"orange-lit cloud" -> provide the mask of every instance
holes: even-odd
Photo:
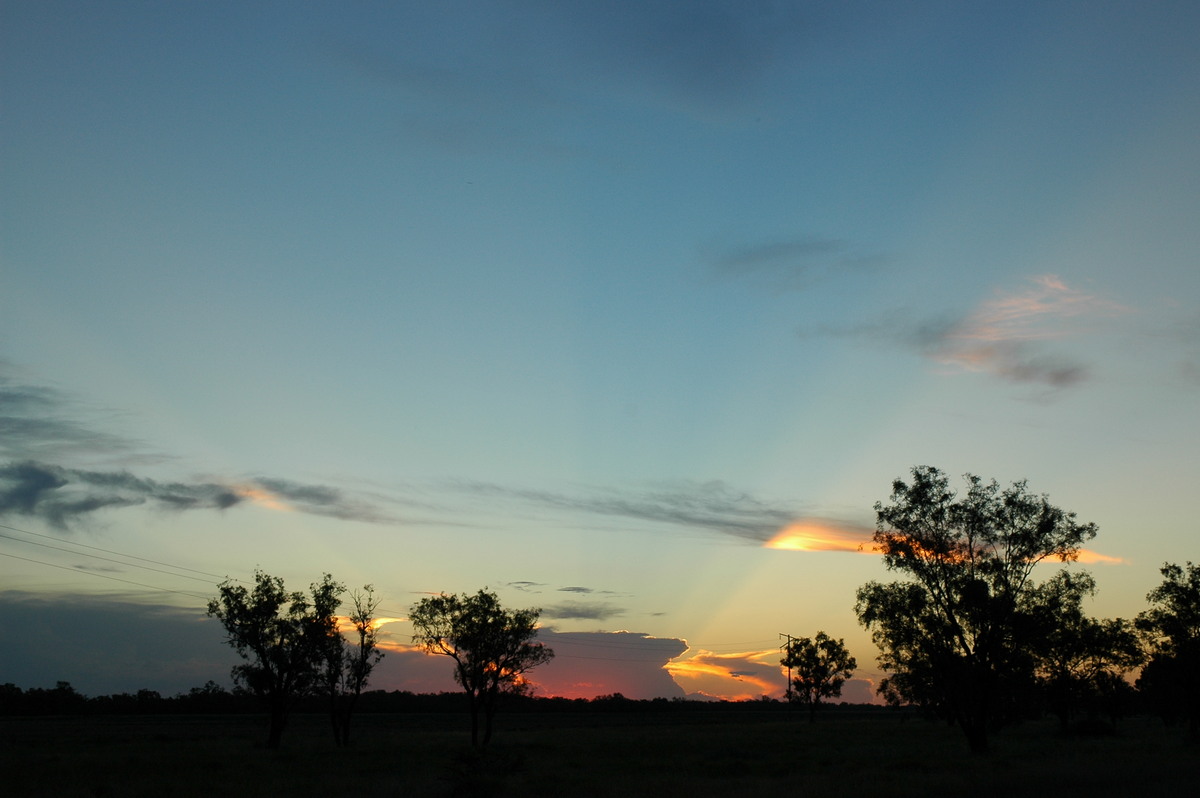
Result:
[[[336,616],[338,631],[343,634],[350,634],[355,633],[356,628],[354,622],[347,616]],[[371,628],[377,632],[383,625],[408,620],[405,618],[381,617],[372,619],[371,624]],[[387,641],[380,640],[379,645],[380,648],[385,648],[384,643]],[[390,643],[388,645],[393,647],[396,645]]]
[[[240,498],[269,509],[284,512],[292,512],[293,508],[282,500],[278,495],[256,484],[247,483],[232,486],[231,490]]]
[[[783,529],[763,545],[767,548],[797,551],[847,551],[871,553],[872,530],[856,525],[824,519],[799,519]]]
[[[733,653],[715,653],[701,649],[689,654],[685,659],[672,660],[666,667],[672,678],[687,694],[727,700],[753,700],[765,695],[778,697],[786,690],[786,680],[779,662],[780,654],[778,649]]]
[[[1126,560],[1122,558],[1106,555],[1086,549],[1080,549],[1078,556],[1078,562],[1089,564],[1128,564]]]
[[[764,544],[765,548],[793,551],[813,552],[828,551],[848,551],[869,554],[880,554],[873,542],[874,531],[857,525],[823,519],[800,519],[784,528]],[[1125,560],[1119,557],[1107,555],[1088,549],[1080,549],[1077,562],[1088,564],[1125,564]]]

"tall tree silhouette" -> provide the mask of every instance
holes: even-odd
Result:
[[[356,590],[350,594],[351,612],[347,619],[353,629],[352,640],[347,640],[340,634],[328,637],[322,679],[329,702],[330,718],[336,745],[343,746],[349,744],[351,719],[357,702],[375,666],[384,654],[378,647],[376,614],[380,601],[375,594],[373,585],[365,585],[362,591]]]
[[[472,746],[486,746],[492,735],[492,722],[501,693],[522,691],[527,687],[523,676],[527,671],[550,660],[554,652],[536,639],[538,609],[504,610],[495,593],[482,589],[473,595],[439,595],[423,599],[411,608],[409,616],[414,628],[413,641],[427,652],[449,656],[455,663],[455,679],[468,695],[472,729]],[[480,725],[483,720],[482,739]]]
[[[289,715],[298,700],[318,687],[331,638],[338,637],[336,613],[344,587],[326,573],[321,582],[310,585],[310,594],[286,591],[283,579],[256,570],[253,590],[228,580],[219,585],[219,595],[208,602],[208,614],[219,619],[227,631],[227,641],[246,662],[232,669],[233,680],[264,700],[269,712],[268,748],[278,748]]]
[[[1048,558],[1076,560],[1081,544],[1096,535],[1096,525],[1077,523],[1074,515],[1050,504],[1048,497],[1030,494],[1023,480],[1006,489],[967,474],[967,492],[961,496],[950,490],[948,478],[935,467],[913,467],[911,483],[893,482],[890,504],[876,503],[877,527],[874,539],[888,569],[905,573],[910,580],[885,584],[870,582],[857,590],[856,614],[880,648],[879,665],[889,673],[879,690],[890,701],[922,704],[949,717],[960,726],[973,752],[987,751],[989,733],[1009,719],[1017,695],[1032,684],[1035,664],[1027,646],[1028,623],[1020,605],[1033,586],[1030,576],[1035,565]]]

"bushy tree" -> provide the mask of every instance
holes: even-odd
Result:
[[[267,748],[278,748],[288,716],[299,699],[311,693],[319,686],[331,639],[338,636],[336,614],[345,588],[326,573],[321,582],[310,585],[310,594],[287,591],[281,578],[256,570],[253,590],[227,579],[219,587],[219,595],[208,602],[208,614],[219,619],[227,631],[227,641],[246,662],[231,669],[234,682],[257,695],[267,706],[269,717]]]
[[[462,686],[468,698],[472,725],[472,746],[484,746],[491,740],[493,719],[499,698],[504,692],[520,692],[526,689],[525,672],[553,658],[553,651],[536,640],[539,609],[504,610],[495,593],[480,589],[475,595],[441,595],[424,598],[410,609],[409,616],[414,628],[413,641],[427,652],[449,656],[455,663],[455,680]],[[482,741],[480,737],[481,717],[483,721]]]
[[[1035,665],[1029,649],[1028,627],[1020,607],[1030,589],[1033,568],[1045,559],[1075,560],[1082,544],[1096,535],[1095,525],[1077,523],[1074,515],[1050,504],[1048,497],[1030,494],[1023,480],[1006,489],[966,474],[967,492],[961,496],[950,489],[948,478],[935,467],[913,467],[911,483],[894,480],[890,504],[876,503],[877,527],[874,539],[888,569],[905,573],[910,580],[885,584],[871,582],[858,589],[855,609],[860,622],[870,631],[880,650],[879,665],[888,673],[879,690],[890,702],[916,703],[941,713],[960,726],[973,752],[987,751],[989,733],[1013,716],[1017,697],[1032,686]]]
[[[380,603],[372,585],[365,585],[362,591],[355,590],[350,594],[351,610],[348,620],[353,629],[352,641],[340,635],[329,636],[323,678],[329,702],[330,718],[336,744],[342,746],[349,744],[351,719],[356,704],[375,666],[384,655],[378,648],[376,612]]]
[[[840,696],[843,683],[851,677],[857,665],[855,658],[850,655],[842,639],[833,639],[820,630],[814,638],[790,638],[781,664],[789,668],[791,679],[789,690],[790,699],[808,708],[810,723],[815,719],[815,713],[823,698],[835,698]]]
[[[1143,672],[1138,684],[1152,702],[1186,718],[1192,737],[1200,735],[1200,614],[1200,567],[1188,561],[1185,567],[1166,562],[1160,570],[1164,581],[1146,596],[1152,606],[1138,615],[1136,625],[1146,638],[1152,657]]]
[[[1123,619],[1094,619],[1087,616],[1083,607],[1083,599],[1095,593],[1095,580],[1087,573],[1073,574],[1063,571],[1028,592],[1022,606],[1027,622],[1025,636],[1035,657],[1038,678],[1051,709],[1065,727],[1082,709],[1093,716],[1101,714],[1118,715],[1121,700],[1129,692],[1121,687],[1125,674],[1142,663],[1143,655],[1140,641],[1132,623]]]

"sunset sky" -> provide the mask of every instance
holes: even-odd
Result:
[[[0,681],[34,688],[66,679],[88,695],[151,688],[169,695],[212,679],[226,685],[235,656],[202,608],[223,578],[249,580],[256,566],[302,589],[326,572],[354,587],[373,582],[382,598],[388,656],[373,683],[381,689],[451,690],[449,663],[410,652],[406,609],[428,593],[494,589],[507,606],[542,608],[543,638],[559,656],[532,676],[543,694],[750,697],[783,694],[779,635],[843,637],[861,667],[844,698],[869,700],[877,653],[851,609],[860,584],[892,578],[870,549],[875,504],[916,464],[1028,486],[1101,529],[1086,558],[1100,590],[1088,607],[1097,617],[1135,616],[1166,562],[1200,561],[1194,499],[1200,479],[1200,5],[1193,2],[617,2],[2,2],[0,6],[0,601]]]

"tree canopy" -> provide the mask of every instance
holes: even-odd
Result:
[[[219,585],[219,595],[208,602],[208,614],[219,619],[226,629],[228,642],[246,662],[231,669],[234,681],[259,696],[267,705],[270,718],[267,748],[277,748],[289,713],[299,699],[314,690],[321,680],[321,671],[327,660],[330,641],[338,636],[336,614],[344,587],[326,573],[321,582],[310,585],[310,594],[287,591],[281,578],[256,570],[253,590],[229,580]]]
[[[1200,735],[1200,652],[1200,567],[1188,561],[1185,567],[1166,562],[1160,570],[1164,580],[1146,596],[1152,606],[1138,615],[1136,625],[1146,638],[1153,658],[1144,670],[1139,683],[1159,705],[1172,705],[1187,718],[1192,736]]]
[[[879,690],[890,703],[916,703],[948,716],[961,727],[973,752],[986,751],[989,732],[1008,720],[1017,695],[1032,684],[1035,663],[1027,647],[1029,628],[1021,603],[1033,587],[1031,576],[1036,564],[1051,558],[1066,562],[1077,558],[1081,545],[1096,535],[1096,525],[1076,522],[1075,515],[1052,505],[1046,496],[1031,494],[1022,480],[1005,489],[967,473],[965,495],[951,491],[948,478],[935,467],[913,467],[911,482],[895,479],[889,504],[876,503],[877,529],[873,539],[888,569],[906,574],[909,580],[887,584],[871,582],[857,590],[856,614],[880,649],[879,664],[888,673]]]
[[[536,640],[539,609],[504,610],[495,593],[482,589],[473,595],[454,595],[442,594],[425,598],[412,607],[409,614],[414,630],[413,641],[427,652],[449,656],[454,662],[456,679],[468,696],[472,722],[472,746],[486,745],[491,740],[492,722],[500,695],[505,692],[519,692],[526,689],[525,672],[553,658],[553,651]],[[480,737],[481,715],[484,723],[482,741]]]
[[[857,666],[855,658],[850,655],[842,639],[833,639],[820,630],[814,638],[790,638],[781,664],[789,668],[791,683],[789,687],[789,697],[809,709],[810,723],[815,717],[815,713],[823,698],[835,698],[841,696],[841,689],[846,679],[850,678]]]

